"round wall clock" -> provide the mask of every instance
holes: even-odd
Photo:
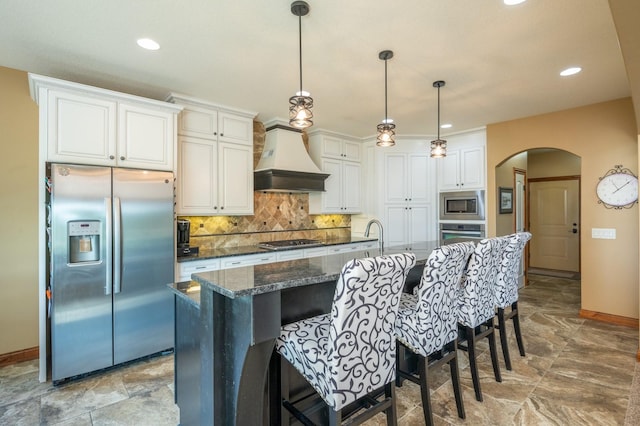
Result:
[[[599,199],[598,203],[602,204],[607,208],[619,209],[626,208],[631,208],[638,200],[638,178],[629,169],[621,167],[623,165],[616,165],[600,178],[596,188],[596,192]]]

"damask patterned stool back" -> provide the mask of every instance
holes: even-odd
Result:
[[[459,347],[468,352],[472,379],[477,400],[482,402],[482,395],[477,367],[475,346],[476,342],[483,338],[487,338],[489,345],[493,368],[496,381],[501,382],[501,378],[496,349],[493,320],[495,315],[494,294],[494,285],[502,254],[508,242],[503,238],[488,238],[479,242],[470,258],[468,266],[463,276],[458,297],[459,320],[460,326]]]
[[[340,423],[343,408],[374,391],[384,388],[385,398],[371,407],[375,412],[386,411],[388,424],[396,424],[394,380],[395,376],[395,332],[394,328],[402,288],[408,272],[415,264],[415,256],[411,253],[400,254],[352,260],[345,264],[337,281],[331,312],[282,326],[280,336],[276,341],[276,351],[304,376],[329,407],[328,424]],[[305,416],[288,402],[283,402],[283,406],[301,419]],[[368,419],[371,413],[358,413],[353,424]],[[281,395],[286,400],[288,395]]]
[[[508,343],[506,327],[506,321],[512,319],[515,333],[520,355],[525,357],[525,351],[520,326],[518,311],[518,291],[519,271],[524,248],[531,237],[530,232],[521,232],[504,237],[507,241],[507,245],[503,252],[499,269],[498,270],[494,290],[495,303],[497,310],[498,326],[503,354],[507,370],[512,370],[511,362],[508,347]],[[511,306],[511,310],[507,313],[505,310]]]
[[[433,424],[433,417],[430,403],[428,373],[429,368],[435,368],[445,363],[449,364],[459,418],[465,418],[462,396],[459,380],[457,356],[458,319],[456,299],[462,275],[471,254],[474,250],[474,244],[469,242],[443,246],[434,250],[427,259],[419,285],[414,290],[414,294],[402,293],[396,328],[397,339],[403,345],[398,347],[398,360],[404,357],[405,348],[417,355],[418,375],[411,371],[402,371],[402,363],[398,362],[396,384],[401,385],[403,377],[421,386],[422,403],[425,422],[428,426]]]

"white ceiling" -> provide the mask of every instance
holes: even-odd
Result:
[[[303,59],[303,87],[314,97],[315,128],[324,128],[361,137],[373,136],[377,125],[384,117],[384,62],[377,58],[379,50],[390,49],[396,54],[388,63],[388,109],[399,135],[435,135],[437,91],[431,84],[436,80],[446,80],[446,86],[441,89],[441,123],[450,122],[455,126],[444,134],[483,126],[487,124],[630,96],[630,89],[607,0],[529,0],[517,6],[505,6],[501,0],[371,0],[365,1],[307,0],[312,11],[302,19]],[[288,98],[298,90],[298,18],[290,12],[291,0],[102,0],[0,0],[0,66],[4,66],[162,100],[171,91],[259,113],[258,120],[288,117]],[[160,51],[144,51],[135,44],[139,37],[150,37],[161,43]],[[562,79],[558,73],[568,66],[582,66],[583,73]]]

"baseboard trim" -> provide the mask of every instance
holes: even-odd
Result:
[[[613,324],[618,325],[630,327],[638,329],[639,327],[639,320],[632,318],[609,314],[593,311],[581,309],[579,313],[579,317]]]
[[[33,360],[39,358],[39,347],[34,347],[4,354],[0,354],[0,367],[9,365],[24,361]]]

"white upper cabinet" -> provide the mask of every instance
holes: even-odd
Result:
[[[486,139],[484,130],[466,134],[462,134],[453,136],[448,140],[447,156],[436,160],[438,164],[438,187],[440,191],[471,190],[480,189],[484,189],[485,185],[486,166],[485,153],[485,143]]]
[[[325,180],[325,192],[312,192],[309,196],[309,213],[314,214],[349,214],[360,213],[362,208],[361,197],[361,144],[356,141],[350,140],[345,137],[338,137],[320,132],[315,132],[309,137],[310,153],[311,157],[321,170],[331,175]]]
[[[177,213],[183,215],[253,215],[253,119],[254,113],[239,110],[236,114],[231,109],[180,95],[172,95],[169,99],[184,106],[178,121],[178,144]]]
[[[176,105],[55,79],[29,74],[29,78],[32,96],[40,106],[42,120],[46,125],[46,132],[41,132],[42,146],[46,148],[46,156],[47,161],[94,165],[115,166],[173,171],[175,167],[176,133],[175,129],[177,113],[181,110]]]
[[[388,153],[384,155],[385,167],[385,203],[410,203],[417,204],[430,202],[430,198],[433,191],[433,182],[429,182],[429,163],[430,159],[428,154],[404,153]]]
[[[175,114],[164,111],[119,102],[118,109],[118,124],[117,164],[124,167],[174,170],[175,137]]]
[[[341,159],[359,162],[361,161],[361,144],[358,142],[348,140],[328,135],[320,135],[321,142],[312,148],[311,147],[312,155],[318,155],[322,157]]]

